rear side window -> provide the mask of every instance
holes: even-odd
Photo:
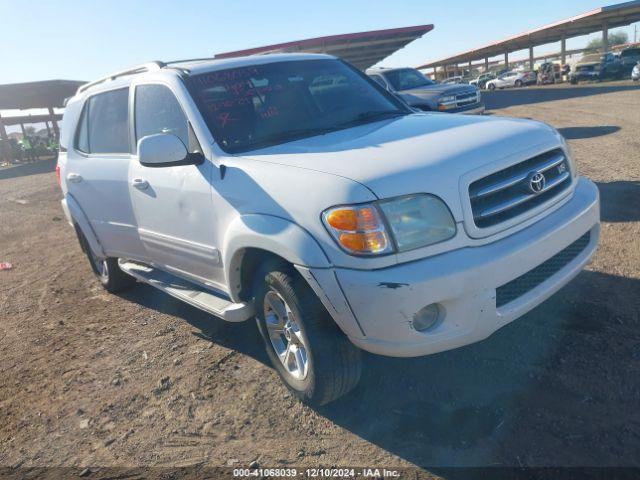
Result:
[[[85,153],[98,154],[125,154],[130,152],[129,143],[128,98],[128,88],[93,95],[86,103],[78,127],[75,140],[75,148]]]
[[[187,119],[180,105],[171,90],[163,85],[152,84],[136,86],[135,101],[135,119],[136,141],[146,136],[161,133],[170,133],[181,139],[185,146],[189,147],[189,129]]]

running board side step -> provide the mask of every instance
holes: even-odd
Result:
[[[253,303],[235,303],[222,293],[215,292],[164,271],[142,263],[120,259],[118,263],[121,270],[137,279],[195,307],[219,317],[230,322],[240,322],[248,319],[255,315]]]

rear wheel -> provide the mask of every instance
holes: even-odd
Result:
[[[519,88],[523,86],[523,82],[520,80],[516,80],[515,85],[518,89]]]
[[[488,84],[488,88],[490,91],[494,91],[496,87],[495,84]]]
[[[254,289],[258,328],[265,343],[267,353],[275,369],[290,391],[303,402],[315,405],[323,405],[343,396],[357,385],[361,374],[361,353],[334,323],[315,294],[299,275],[285,263],[275,263],[262,270]]]
[[[113,257],[100,258],[93,252],[84,235],[80,229],[76,228],[80,244],[88,259],[91,267],[94,273],[104,288],[112,294],[125,289],[135,284],[135,279],[121,270],[118,264],[118,259]]]

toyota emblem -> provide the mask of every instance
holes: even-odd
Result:
[[[538,194],[544,190],[546,183],[546,178],[542,173],[538,172],[531,172],[528,177],[528,188],[532,194]]]

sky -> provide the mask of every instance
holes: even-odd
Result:
[[[314,0],[224,1],[72,0],[0,0],[0,84],[52,79],[90,80],[132,65],[152,60],[167,60],[210,56],[217,53],[318,36],[423,24],[435,24],[435,29],[382,62],[384,66],[413,66],[456,53],[605,5],[612,4],[616,0],[537,0],[533,1],[491,0],[418,1],[414,0]],[[589,38],[583,37],[567,41],[567,48],[583,47]],[[537,47],[536,52],[558,51],[557,45]],[[632,26],[623,29],[633,41],[634,31]]]

